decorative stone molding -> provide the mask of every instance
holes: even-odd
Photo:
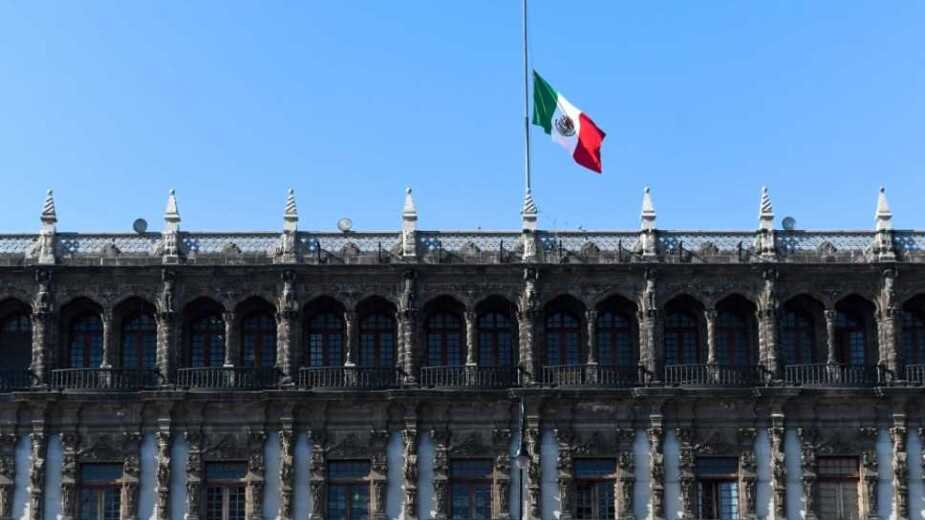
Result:
[[[0,434],[0,520],[11,520],[13,511],[13,498],[15,486],[16,470],[16,446],[19,440],[17,435],[10,433]]]
[[[787,482],[785,452],[786,433],[783,413],[772,413],[770,419],[769,435],[770,445],[771,473],[771,488],[773,499],[774,518],[778,520],[786,520],[786,486]]]
[[[296,275],[294,271],[285,271],[282,276],[282,287],[277,302],[276,322],[277,326],[277,355],[276,366],[282,374],[282,384],[288,384],[293,382],[297,374],[294,368],[299,366],[298,354],[302,351],[298,332],[299,328],[299,307],[295,290]]]
[[[292,520],[294,517],[294,497],[295,475],[295,450],[296,436],[291,424],[284,424],[279,433],[280,443],[280,489],[279,520]]]
[[[540,308],[538,287],[539,273],[536,269],[528,267],[523,270],[523,288],[517,302],[517,317],[518,321],[519,357],[523,380],[527,385],[539,380],[538,367],[535,361],[534,350],[536,323]]]
[[[877,428],[863,426],[850,432],[835,430],[824,430],[816,427],[806,428],[797,428],[801,446],[801,464],[803,475],[803,489],[806,511],[805,520],[826,520],[821,518],[816,499],[818,472],[818,456],[858,456],[860,461],[860,490],[859,497],[860,517],[872,520],[877,518],[877,494],[878,472],[876,453]]]
[[[889,430],[892,446],[892,479],[894,495],[894,508],[897,520],[906,520],[910,517],[908,491],[908,464],[907,437],[908,433],[905,414],[893,414],[893,424]]]
[[[160,430],[154,433],[156,445],[157,466],[155,478],[155,490],[156,496],[155,511],[157,520],[169,520],[170,514],[171,448],[171,434],[169,430]]]
[[[323,429],[313,429],[310,433],[310,440],[312,447],[310,463],[309,469],[310,473],[310,494],[312,506],[311,520],[323,520],[325,511],[326,485],[326,475],[325,471],[326,463],[327,437]]]
[[[434,446],[433,481],[434,488],[433,501],[433,509],[435,513],[434,520],[446,520],[449,516],[449,451],[451,435],[450,431],[442,428],[431,430],[431,437]]]
[[[418,509],[417,500],[417,484],[419,476],[418,461],[418,431],[414,428],[406,428],[401,431],[401,435],[403,443],[403,485],[404,489],[403,512],[403,518],[406,520],[416,520]]]
[[[509,493],[511,482],[511,464],[510,449],[512,433],[509,427],[495,427],[492,431],[491,443],[492,447],[493,460],[492,507],[492,519],[507,520],[511,519],[510,512]]]
[[[49,367],[54,364],[54,347],[56,343],[56,313],[54,313],[53,271],[46,269],[37,269],[35,273],[36,288],[32,306],[33,310],[32,317],[32,356],[30,369],[40,384],[47,381]]]
[[[418,312],[417,303],[416,272],[409,270],[402,274],[402,289],[399,304],[399,316],[398,325],[400,354],[399,359],[400,365],[404,372],[403,377],[406,384],[411,385],[417,385],[417,338],[418,334],[417,325],[417,316]]]
[[[665,495],[664,437],[663,420],[661,414],[654,414],[649,416],[649,426],[647,430],[649,445],[650,489],[650,495],[652,515],[652,520],[665,520],[665,509],[664,505]]]
[[[30,433],[31,453],[31,465],[29,477],[29,505],[28,512],[29,520],[43,520],[44,504],[44,491],[47,448],[47,435],[42,431],[35,431]]]

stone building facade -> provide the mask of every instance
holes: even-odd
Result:
[[[756,232],[692,232],[659,230],[648,189],[638,232],[549,232],[536,229],[535,213],[526,208],[522,232],[434,232],[417,230],[417,213],[409,189],[399,233],[300,232],[295,200],[290,191],[282,233],[208,233],[182,232],[174,193],[170,194],[162,233],[94,235],[58,232],[54,201],[48,192],[39,235],[0,235],[0,346],[6,360],[0,374],[0,518],[140,518],[139,503],[149,488],[151,516],[161,519],[222,520],[269,518],[536,518],[587,519],[742,518],[880,518],[884,510],[903,520],[922,516],[920,483],[925,373],[925,232],[894,230],[884,192],[879,193],[874,231],[818,232],[774,229],[770,197],[763,191]]]

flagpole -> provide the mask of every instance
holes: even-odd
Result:
[[[530,194],[532,190],[531,177],[530,129],[529,114],[529,91],[528,68],[528,29],[527,6],[528,0],[523,0],[522,4],[523,8],[523,84],[524,106],[524,128],[525,148],[524,169],[526,194]]]

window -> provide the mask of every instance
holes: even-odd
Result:
[[[551,366],[558,365],[579,365],[579,321],[573,314],[562,312],[555,312],[547,317],[545,330],[546,334],[546,364]]]
[[[575,509],[575,520],[592,520],[614,518],[615,512],[614,475],[616,471],[616,461],[612,459],[575,459],[574,464],[575,486],[576,492]]]
[[[78,506],[78,520],[120,520],[122,464],[81,464],[79,475]]]
[[[122,367],[130,369],[154,369],[156,365],[157,336],[156,324],[153,317],[148,314],[140,314],[123,321],[122,336]]]
[[[276,325],[273,315],[266,313],[247,316],[242,322],[243,367],[273,368],[276,363],[276,348],[277,344]]]
[[[360,366],[366,367],[391,368],[395,366],[394,356],[395,340],[395,328],[393,320],[386,315],[377,313],[366,316],[360,322]]]
[[[204,488],[205,498],[205,520],[244,520],[245,516],[246,487],[245,479],[247,472],[247,465],[243,462],[211,462],[206,464],[205,484]]]
[[[191,329],[191,337],[190,366],[195,368],[202,367],[219,367],[224,364],[225,346],[225,323],[221,316],[214,314],[203,317],[192,324]]]
[[[478,362],[480,366],[491,367],[505,367],[514,365],[514,330],[513,323],[507,315],[495,312],[489,312],[478,317],[478,341],[479,355]]]
[[[461,350],[462,326],[461,321],[457,315],[449,313],[436,313],[427,320],[426,330],[427,346],[427,366],[458,366],[462,364],[462,355]]]
[[[450,514],[451,520],[491,520],[491,510],[492,464],[490,459],[467,459],[465,460],[452,460],[450,466],[450,503],[451,509]]]
[[[0,322],[0,347],[3,353],[5,367],[10,368],[28,368],[31,363],[32,340],[31,333],[31,318],[26,314],[14,314]]]
[[[817,462],[817,473],[819,479],[817,483],[817,503],[819,508],[820,518],[835,520],[859,520],[858,488],[859,482],[859,460],[854,457],[818,457]]]
[[[835,334],[836,344],[836,352],[840,363],[852,366],[865,366],[865,353],[866,335],[863,321],[856,315],[838,311],[836,319],[836,330]]]
[[[627,317],[622,314],[606,311],[598,316],[596,327],[598,352],[598,361],[601,366],[635,367],[636,360],[631,322]]]
[[[694,317],[687,313],[681,312],[673,312],[667,316],[664,333],[665,357],[665,366],[683,364],[696,364],[700,362],[700,356],[698,322]]]
[[[75,319],[71,324],[69,342],[69,368],[99,368],[102,361],[102,325],[98,316],[88,315]]]
[[[342,366],[345,361],[343,347],[344,339],[343,322],[335,313],[329,312],[315,315],[308,323],[307,345],[308,351],[308,365],[312,367],[327,367]]]
[[[327,508],[325,518],[329,520],[360,520],[369,518],[369,488],[368,477],[370,470],[370,465],[368,461],[330,461],[328,465]]]
[[[742,368],[751,365],[748,324],[738,313],[723,311],[717,315],[715,336],[716,346],[716,361],[721,366],[725,366]]]
[[[902,320],[902,338],[903,360],[905,364],[925,364],[925,321],[922,314],[912,312],[904,311],[901,316]]]
[[[697,518],[704,520],[739,520],[738,487],[738,460],[734,457],[699,457],[696,462],[696,472],[698,494],[697,501]]]
[[[790,309],[785,309],[780,324],[780,339],[783,365],[815,364],[815,339],[814,322],[808,314]]]

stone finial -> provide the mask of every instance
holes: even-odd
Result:
[[[760,204],[759,219],[761,223],[769,222],[773,223],[774,214],[771,200],[769,195],[768,188],[764,186],[761,193]]]
[[[57,221],[56,210],[53,193],[53,190],[48,189],[44,200],[42,209],[41,218],[42,223],[46,225],[54,225]]]
[[[769,194],[768,189],[765,185],[761,191],[759,215],[759,230],[756,239],[756,248],[758,252],[764,260],[773,260],[776,253],[776,247],[774,233],[774,216],[772,203]]]
[[[412,193],[412,189],[408,186],[406,189],[402,213],[402,256],[409,257],[416,256],[416,224],[418,216]]]
[[[169,224],[178,224],[181,220],[176,199],[175,190],[171,189],[169,192],[168,199],[164,214],[164,221]]]
[[[418,215],[412,193],[412,187],[406,187],[402,214],[403,220],[417,220]]]
[[[876,229],[877,231],[893,229],[892,218],[892,214],[885,192],[885,188],[881,186],[878,195],[875,219]]]
[[[294,191],[291,187],[288,191],[286,204],[284,212],[284,231],[296,231],[297,223],[299,219]]]
[[[52,265],[56,263],[55,255],[56,227],[57,219],[53,191],[49,189],[44,200],[40,219],[42,223],[35,252],[38,264],[43,265]]]
[[[644,189],[641,212],[641,229],[648,231],[654,230],[656,222],[656,213],[652,199],[650,187],[646,186]]]
[[[537,227],[538,213],[538,209],[533,198],[532,191],[528,188],[525,193],[523,203],[522,211],[521,213],[522,217],[523,229],[530,231],[535,231]]]
[[[181,220],[178,208],[174,188],[169,191],[168,199],[164,214],[164,227],[162,231],[162,262],[165,264],[174,264],[179,263],[180,257],[179,224]]]

